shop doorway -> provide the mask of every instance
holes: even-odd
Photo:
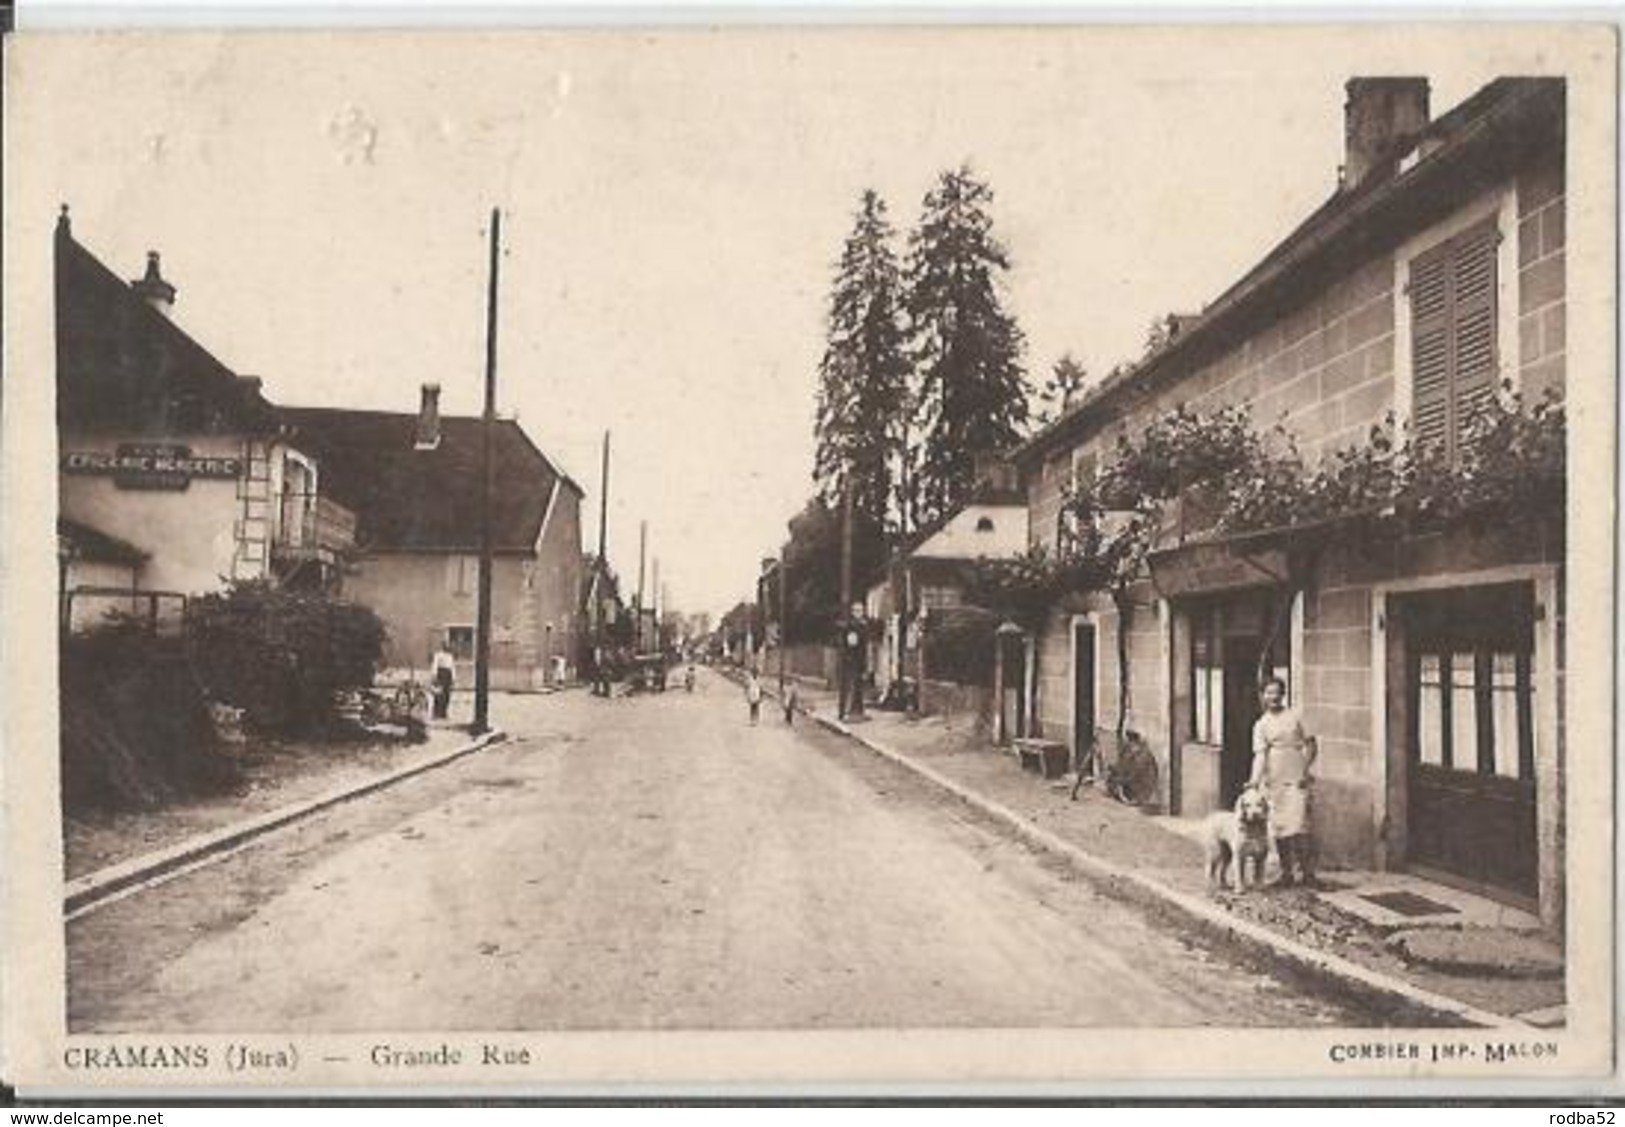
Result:
[[[1258,664],[1261,642],[1255,637],[1225,637],[1223,668],[1224,724],[1220,760],[1220,802],[1223,809],[1233,806],[1251,775],[1253,755],[1252,746],[1253,727],[1262,712],[1258,685]]]
[[[1532,905],[1539,895],[1535,761],[1534,591],[1531,583],[1511,583],[1395,597],[1394,606],[1402,628],[1403,661],[1394,668],[1404,683],[1390,686],[1391,700],[1403,700],[1407,814],[1406,865],[1443,880]]]
[[[1072,650],[1073,654],[1073,737],[1072,759],[1074,770],[1081,770],[1095,738],[1097,722],[1095,706],[1097,673],[1095,664],[1096,646],[1095,625],[1085,622],[1076,622],[1073,626]]]

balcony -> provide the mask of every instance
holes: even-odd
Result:
[[[277,531],[272,544],[272,559],[285,565],[310,561],[334,565],[353,549],[356,541],[356,516],[351,510],[327,497],[312,493],[286,493],[280,498]]]

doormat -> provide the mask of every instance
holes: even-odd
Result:
[[[1362,898],[1390,911],[1408,917],[1449,914],[1458,914],[1458,909],[1409,891],[1393,891],[1383,893],[1361,894]]]

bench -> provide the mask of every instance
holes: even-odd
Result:
[[[1069,766],[1069,750],[1066,744],[1058,741],[1038,738],[1016,738],[1011,742],[1022,768],[1037,770],[1044,779],[1056,779],[1065,774]]]

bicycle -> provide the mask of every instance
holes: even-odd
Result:
[[[1156,759],[1143,737],[1131,730],[1125,733],[1115,752],[1109,759],[1104,755],[1098,738],[1092,742],[1081,764],[1070,797],[1075,802],[1079,789],[1085,785],[1092,785],[1098,778],[1092,771],[1099,765],[1104,764],[1103,791],[1117,801],[1126,805],[1145,806],[1156,798],[1159,771]]]

